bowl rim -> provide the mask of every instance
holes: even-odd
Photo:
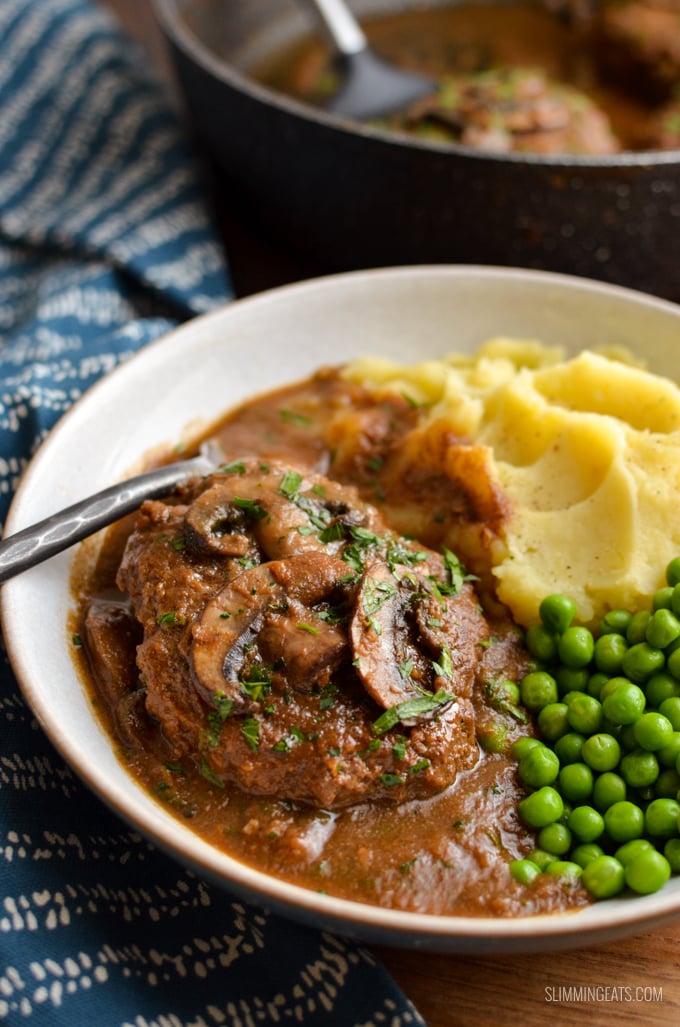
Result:
[[[500,165],[527,165],[564,171],[569,170],[638,168],[641,172],[652,168],[675,167],[680,163],[680,149],[633,151],[595,156],[583,154],[553,154],[483,152],[473,147],[417,137],[391,130],[351,121],[278,92],[248,77],[227,61],[220,60],[189,27],[182,18],[178,0],[151,0],[156,18],[167,41],[207,74],[258,102],[304,121],[351,136],[358,136],[378,144],[435,153],[440,155],[453,154],[465,159]]]
[[[405,912],[320,894],[266,874],[210,846],[171,816],[119,765],[141,806],[130,808],[130,798],[89,763],[84,763],[72,738],[63,734],[47,715],[33,685],[30,665],[16,639],[20,636],[13,599],[20,578],[11,579],[0,590],[0,615],[8,654],[25,700],[53,745],[92,791],[123,819],[181,863],[197,869],[206,878],[286,916],[367,940],[450,951],[502,951],[512,943],[514,950],[542,948],[549,942],[556,948],[595,943],[637,930],[644,930],[680,916],[680,889],[593,904],[583,909],[513,918],[456,916]],[[609,301],[623,300],[677,319],[680,336],[680,305],[626,288],[554,272],[471,265],[426,265],[415,267],[381,268],[325,276],[277,288],[229,303],[185,322],[144,347],[87,390],[61,419],[36,452],[17,489],[6,524],[10,532],[23,527],[24,507],[30,504],[30,492],[65,435],[88,421],[105,389],[124,388],[126,379],[144,373],[145,365],[159,359],[168,360],[177,350],[186,358],[186,347],[217,326],[228,324],[231,317],[275,305],[283,298],[304,302],[306,294],[363,287],[382,280],[399,286],[406,277],[437,278],[444,282],[468,276],[511,281],[517,284],[550,285],[579,294],[587,292],[600,294]],[[106,737],[93,712],[90,719]],[[613,922],[605,914],[616,909]]]

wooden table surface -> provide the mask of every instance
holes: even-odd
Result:
[[[383,962],[431,1027],[463,1027],[498,1023],[532,1027],[553,1021],[557,1025],[603,1024],[680,1025],[680,921],[653,931],[606,944],[569,951],[505,956],[462,956],[373,947],[374,954]],[[248,231],[248,226],[220,222],[238,295],[312,274],[314,270],[298,266]],[[168,58],[147,0],[99,0],[113,10],[127,32],[144,48],[174,101],[179,103]]]

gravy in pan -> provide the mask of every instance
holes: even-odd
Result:
[[[126,767],[145,788],[207,841],[249,865],[307,888],[384,907],[439,914],[518,916],[585,904],[582,885],[542,874],[529,886],[513,880],[507,864],[535,847],[535,839],[517,817],[520,788],[509,746],[530,729],[525,714],[505,699],[500,682],[521,676],[529,665],[515,628],[499,611],[483,616],[476,594],[449,551],[435,552],[454,517],[472,528],[483,517],[503,519],[503,497],[465,493],[433,478],[404,486],[392,460],[419,415],[406,398],[380,403],[330,370],[305,382],[253,400],[228,415],[216,431],[230,469],[184,488],[110,529],[94,570],[78,575],[79,659],[96,707]],[[306,530],[272,532],[267,496],[274,504],[289,500],[310,519]],[[402,499],[408,522],[422,528],[419,542],[383,530],[398,521]],[[392,647],[401,662],[396,685],[381,677]],[[370,570],[355,567],[362,544],[372,551]],[[484,583],[483,547],[468,549]],[[323,646],[325,670],[305,642],[310,638]],[[235,509],[225,506],[225,490],[240,494]],[[219,649],[224,632],[234,634],[229,652]],[[366,590],[369,583],[380,595],[369,609]],[[294,564],[303,576],[291,585],[286,575]],[[428,715],[413,714],[425,694]],[[291,508],[284,504],[278,514],[287,526]],[[258,616],[243,614],[252,603],[260,603]],[[228,670],[234,659],[240,666],[238,679]],[[395,605],[402,591],[410,611]],[[327,518],[315,530],[315,510]]]
[[[677,109],[668,105],[680,76],[680,33],[675,12],[649,0],[623,0],[586,4],[568,0],[519,0],[515,3],[460,2],[367,19],[362,25],[374,50],[389,61],[429,74],[442,83],[439,97],[387,122],[386,126],[435,140],[459,142],[484,149],[555,153],[603,153],[631,150],[664,148],[680,145],[659,122],[677,119]],[[280,92],[322,106],[339,83],[327,50],[314,37],[299,41],[252,70],[253,76]]]

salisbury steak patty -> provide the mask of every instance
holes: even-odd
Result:
[[[144,503],[118,572],[118,586],[128,594],[144,635],[136,653],[148,713],[159,726],[175,759],[194,758],[205,776],[217,784],[232,780],[249,792],[336,809],[374,796],[396,800],[433,794],[451,784],[460,770],[473,766],[478,756],[470,694],[489,633],[472,587],[453,553],[437,554],[390,532],[375,509],[360,500],[355,489],[278,463],[246,459],[181,488],[165,502]]]

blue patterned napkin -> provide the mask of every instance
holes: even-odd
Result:
[[[200,199],[199,185],[178,127],[157,86],[144,72],[144,61],[101,10],[84,0],[0,0],[0,520],[4,517],[18,478],[35,448],[70,404],[100,376],[178,322],[230,299],[231,292],[222,254]],[[292,1023],[338,1027],[424,1023],[380,965],[354,943],[279,919],[214,888],[163,855],[104,808],[54,752],[23,702],[6,659],[2,658],[0,702],[0,1019],[10,1024],[158,1027],[240,1027]]]

